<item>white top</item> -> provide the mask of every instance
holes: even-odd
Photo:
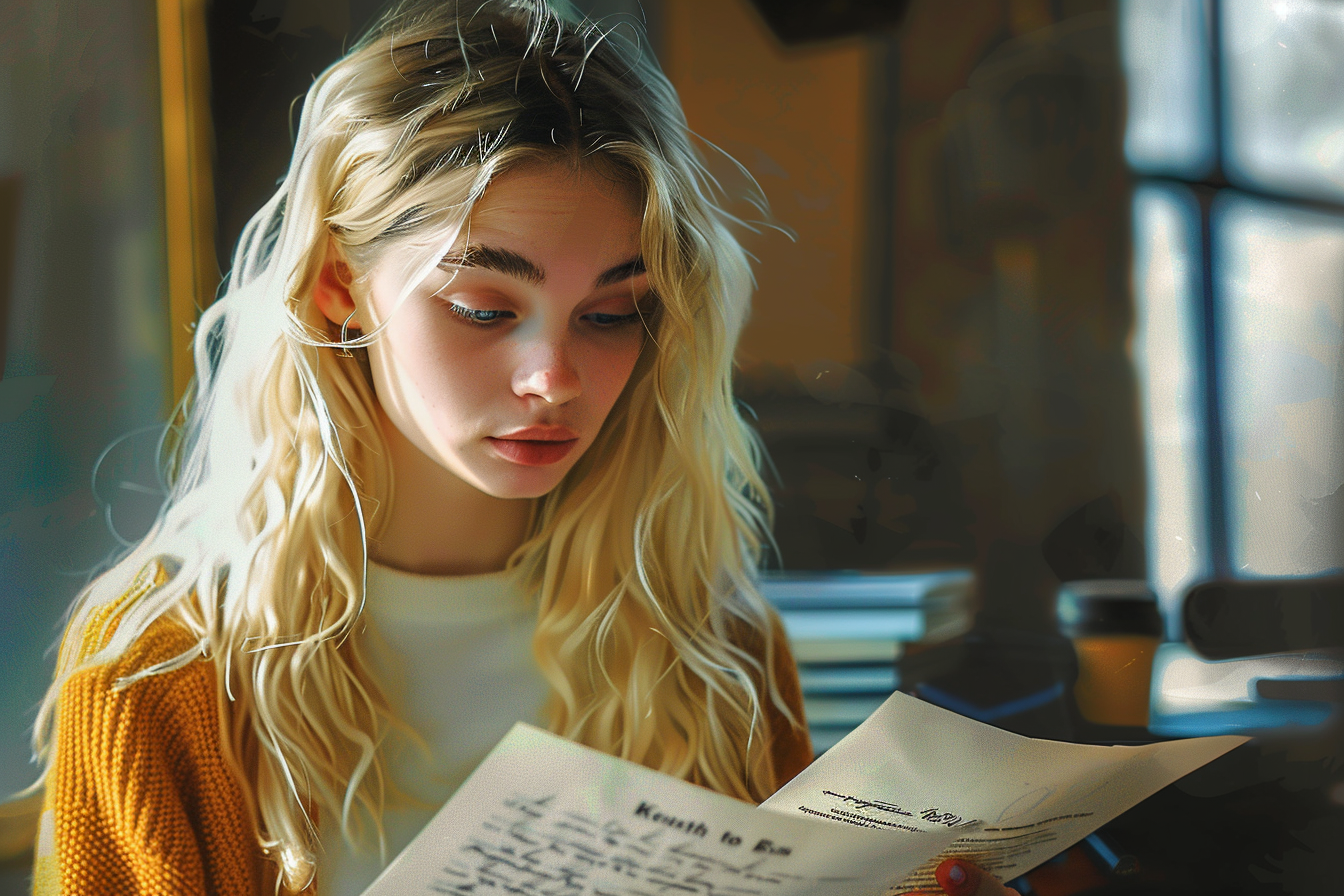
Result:
[[[368,652],[375,673],[402,719],[426,740],[428,753],[394,733],[383,752],[393,783],[421,806],[404,799],[391,804],[383,816],[389,862],[422,828],[503,735],[519,720],[544,726],[543,707],[549,690],[532,656],[531,644],[536,618],[535,598],[523,594],[510,572],[465,576],[423,576],[369,564],[365,612],[370,622]],[[323,855],[318,857],[319,888],[323,896],[358,896],[384,867],[374,844],[353,855],[339,832],[339,820],[321,817]]]

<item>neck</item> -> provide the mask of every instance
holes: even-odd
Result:
[[[379,421],[394,477],[390,505],[383,511],[378,533],[368,541],[370,558],[385,566],[409,572],[431,575],[464,575],[498,571],[526,537],[533,501],[529,499],[503,499],[488,495],[448,471],[413,445],[380,410]]]

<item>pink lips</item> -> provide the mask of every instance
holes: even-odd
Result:
[[[523,428],[499,437],[486,437],[488,441],[497,453],[506,460],[524,466],[544,466],[556,463],[565,458],[577,444],[579,435],[565,426],[537,425]]]

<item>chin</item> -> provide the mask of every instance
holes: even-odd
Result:
[[[479,490],[495,498],[510,500],[531,499],[541,498],[555,489],[563,479],[568,469],[562,471],[546,470],[536,470],[506,475],[482,476],[474,483]]]
[[[524,500],[541,498],[550,493],[555,488],[555,483],[545,487],[537,488],[518,487],[514,488],[504,488],[485,490],[493,497],[509,500]]]

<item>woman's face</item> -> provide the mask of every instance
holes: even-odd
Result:
[[[640,209],[634,192],[593,172],[577,171],[568,165],[538,163],[497,176],[475,208],[462,234],[436,270],[397,307],[405,280],[406,253],[391,249],[353,289],[359,323],[367,330],[387,321],[385,332],[368,349],[380,405],[397,432],[451,475],[496,498],[531,498],[550,492],[590,446],[631,375],[646,337],[640,310],[649,290],[640,251]]]

